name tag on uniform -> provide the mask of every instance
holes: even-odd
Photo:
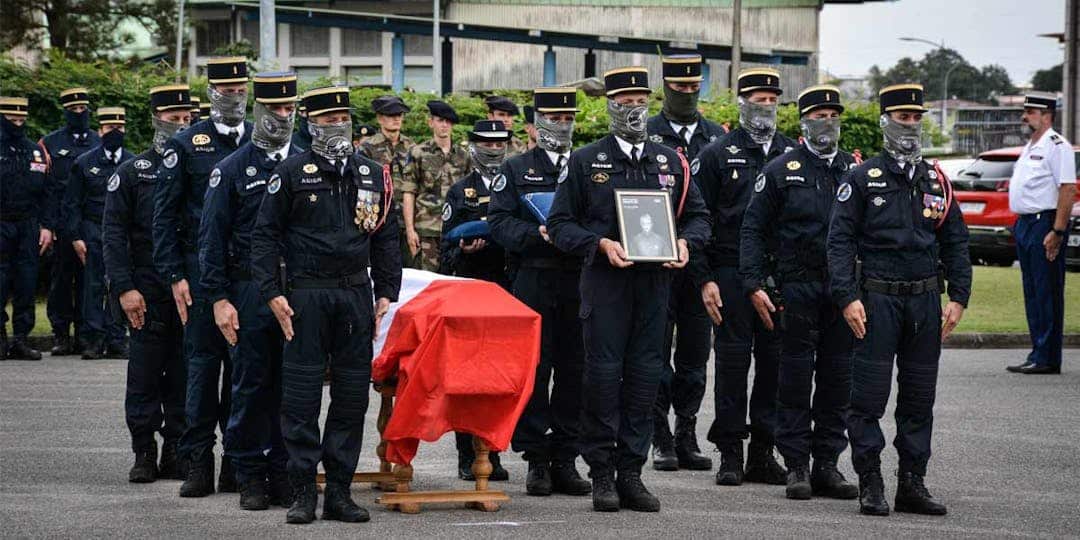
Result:
[[[1043,156],[1039,155],[1030,155],[1029,158],[1034,161],[1038,161],[1043,160]]]

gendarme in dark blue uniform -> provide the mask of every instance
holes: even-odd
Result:
[[[850,499],[857,496],[857,488],[844,480],[835,463],[847,445],[845,433],[851,381],[852,332],[829,296],[826,251],[826,239],[831,211],[841,177],[856,164],[853,156],[838,149],[842,108],[839,91],[833,86],[814,86],[801,92],[798,103],[804,135],[804,144],[768,163],[757,180],[741,229],[740,270],[752,301],[768,306],[767,279],[773,275],[779,284],[783,302],[778,313],[768,316],[782,334],[782,348],[779,365],[778,422],[775,442],[788,470],[787,497],[807,500],[811,495]],[[814,457],[812,476],[810,472],[810,456]],[[775,260],[775,274],[769,260]]]
[[[671,351],[674,342],[675,352],[666,360],[654,410],[653,468],[659,470],[676,470],[681,467],[696,470],[709,470],[712,465],[711,459],[701,454],[696,437],[696,417],[705,392],[712,326],[702,304],[700,291],[688,272],[679,272],[673,279],[665,341],[665,351]],[[663,111],[648,120],[647,125],[650,140],[681,152],[690,163],[692,176],[698,169],[697,156],[705,146],[723,136],[726,132],[721,126],[704,118],[697,109],[698,95],[703,80],[701,55],[673,55],[663,57],[664,87]],[[676,421],[674,438],[668,420],[668,409],[674,409]]]
[[[947,280],[949,300],[965,307],[970,296],[971,274],[966,230],[958,204],[951,204],[951,191],[944,176],[918,157],[918,146],[894,144],[894,140],[918,142],[918,129],[891,125],[893,114],[909,113],[914,127],[923,111],[921,86],[908,84],[884,88],[881,93],[881,107],[886,117],[886,150],[849,173],[839,188],[828,235],[828,258],[832,297],[840,309],[857,308],[860,301],[865,310],[865,337],[856,341],[853,364],[853,383],[848,427],[854,467],[860,478],[861,511],[868,514],[888,514],[880,468],[880,454],[886,444],[878,421],[885,411],[891,386],[894,360],[897,368],[896,435],[894,442],[900,460],[896,510],[941,515],[946,508],[932,500],[922,482],[931,453],[931,434],[942,333],[941,283]],[[893,154],[910,160],[905,170]],[[856,271],[856,260],[861,261],[861,276]],[[893,138],[898,131],[906,140]]]
[[[557,248],[584,259],[581,281],[581,315],[586,352],[581,447],[593,481],[593,507],[599,511],[615,511],[621,506],[640,511],[659,511],[660,503],[642,484],[639,471],[646,461],[652,433],[652,409],[662,369],[663,339],[672,272],[657,263],[639,262],[628,268],[615,268],[606,254],[618,252],[620,235],[616,215],[615,190],[627,188],[670,192],[677,216],[675,235],[685,242],[690,253],[702,247],[708,232],[708,213],[695,184],[684,171],[685,163],[674,150],[645,140],[645,118],[648,92],[647,71],[643,68],[622,68],[604,74],[613,133],[571,154],[566,181],[558,187],[549,220],[549,233]]]
[[[55,192],[49,194],[49,211],[53,213],[52,221],[58,225],[63,223],[62,202],[66,192],[69,173],[76,158],[100,144],[99,134],[89,128],[89,97],[87,88],[77,87],[62,91],[59,97],[60,103],[64,108],[65,126],[46,135],[39,143],[45,150],[47,159],[50,165],[49,172]],[[64,237],[61,231],[56,231],[58,238],[54,246],[50,285],[47,301],[47,313],[56,342],[52,351],[55,356],[81,352],[83,277],[83,266],[75,254],[70,239]],[[83,112],[76,113],[75,108],[83,107]],[[72,342],[72,330],[75,338]]]
[[[136,461],[129,475],[129,481],[143,483],[162,478],[182,478],[183,473],[177,466],[176,454],[178,441],[185,428],[184,407],[186,388],[186,369],[182,353],[182,329],[169,286],[157,272],[153,262],[152,222],[154,209],[154,186],[161,176],[161,153],[153,147],[120,165],[108,187],[102,230],[104,268],[114,300],[119,299],[122,309],[126,303],[138,314],[132,323],[125,396],[125,417]],[[168,115],[187,110],[189,91],[187,85],[169,85],[151,88],[150,97],[152,112],[155,116]],[[158,460],[155,432],[160,432],[162,439],[160,464]]]
[[[224,368],[224,381],[231,381],[231,361],[226,343],[214,321],[211,302],[201,284],[196,243],[206,190],[211,172],[216,164],[249,140],[252,127],[251,122],[239,122],[232,126],[214,122],[222,114],[215,109],[210,117],[175,135],[166,145],[162,166],[164,174],[155,187],[154,258],[159,271],[172,286],[184,283],[190,292],[192,305],[188,306],[184,335],[188,372],[188,387],[186,403],[187,429],[180,442],[180,457],[192,461],[188,480],[180,491],[186,496],[204,496],[213,492],[213,488],[215,423],[224,434],[230,408],[230,385],[226,383],[219,390],[218,379]],[[242,58],[211,59],[208,65],[210,86],[242,84],[247,80],[246,61]],[[231,464],[226,459],[221,467],[226,491],[236,490]]]
[[[281,436],[280,417],[282,332],[251,275],[252,253],[251,237],[270,175],[285,158],[300,153],[288,143],[291,126],[279,125],[273,133],[263,127],[278,119],[269,108],[296,101],[296,76],[292,73],[264,73],[253,76],[257,115],[265,120],[255,125],[252,139],[220,162],[211,173],[200,227],[199,254],[201,282],[215,313],[231,311],[239,324],[230,353],[233,361],[231,412],[226,433],[226,458],[233,460],[241,493],[241,507],[250,510],[266,509],[270,503],[291,506],[291,491],[286,470],[287,456]]]
[[[766,163],[798,146],[797,142],[778,132],[769,135],[768,127],[757,127],[755,113],[769,117],[769,108],[749,102],[755,93],[781,94],[779,74],[769,69],[751,69],[739,74],[740,126],[703,149],[698,156],[698,170],[695,177],[712,217],[712,236],[703,255],[691,261],[690,270],[699,292],[706,283],[715,283],[722,298],[722,323],[714,327],[715,374],[714,392],[716,416],[707,437],[722,452],[716,482],[723,485],[739,485],[743,480],[743,439],[751,437],[745,471],[745,481],[784,484],[786,480],[772,453],[776,419],[777,370],[780,347],[780,333],[766,330],[744,293],[743,280],[739,273],[739,233],[755,180]],[[751,352],[754,360],[754,381],[749,403],[749,427],[747,423],[747,378],[751,363]],[[756,142],[749,128],[757,129],[769,145]],[[775,122],[775,109],[770,119]],[[755,107],[766,112],[755,112]]]

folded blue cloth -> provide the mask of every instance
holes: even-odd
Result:
[[[446,238],[451,242],[455,244],[462,240],[468,243],[475,239],[480,238],[486,240],[490,238],[490,227],[487,221],[477,220],[463,223],[453,228],[446,234]]]
[[[537,219],[541,224],[546,225],[548,215],[549,215],[554,198],[555,192],[535,192],[522,195],[521,198],[523,204]]]

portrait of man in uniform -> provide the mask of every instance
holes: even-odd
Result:
[[[670,196],[667,192],[615,190],[620,230],[630,260],[639,261],[655,261],[662,262],[675,260],[675,244],[673,218],[671,209]]]

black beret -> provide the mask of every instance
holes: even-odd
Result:
[[[297,97],[297,75],[293,72],[268,72],[256,74],[253,79],[255,100],[261,103],[284,103],[295,102]]]
[[[191,110],[191,98],[189,86],[185,84],[175,84],[173,85],[158,86],[151,88],[150,93],[152,112],[159,112],[178,109]]]
[[[512,137],[512,133],[508,130],[503,122],[496,120],[481,120],[475,123],[473,130],[468,133],[469,140],[475,142],[508,142]]]
[[[313,89],[304,94],[303,98],[303,102],[308,112],[308,117],[314,117],[325,113],[339,111],[349,111],[350,107],[349,88],[342,86],[332,86]]]
[[[607,71],[604,75],[604,82],[606,94],[609,97],[625,92],[629,92],[633,91],[638,92],[650,92],[648,81],[648,73],[646,67],[625,67]]]
[[[379,97],[372,101],[371,107],[376,114],[389,115],[397,115],[406,113],[412,110],[399,97],[391,95],[385,95]]]
[[[687,54],[683,55],[673,55],[663,57],[663,79],[667,82],[699,82],[703,80],[702,71],[702,56],[695,54]]]
[[[431,116],[442,118],[451,122],[456,123],[460,120],[456,112],[449,104],[439,100],[429,100],[426,105]]]
[[[896,111],[926,112],[927,110],[923,105],[924,93],[922,84],[905,83],[890,86],[883,88],[879,91],[879,101],[881,112],[886,113]]]
[[[538,88],[534,90],[534,102],[535,110],[542,113],[553,112],[578,112],[576,101],[577,93],[575,88],[548,88]]]
[[[1047,110],[1051,112],[1055,111],[1057,107],[1057,97],[1051,94],[1041,93],[1029,93],[1025,95],[1024,108],[1033,108]]]
[[[491,110],[501,110],[516,116],[519,112],[518,106],[508,98],[501,96],[492,95],[485,98],[485,105]]]
[[[89,105],[89,99],[88,90],[83,87],[76,87],[65,90],[60,93],[60,102],[63,107],[66,107],[76,105]]]
[[[523,114],[526,124],[534,124],[535,118],[535,110],[532,105],[524,105],[523,108]]]
[[[248,83],[248,77],[247,58],[240,56],[236,57],[223,57],[211,58],[207,63],[207,76],[209,84],[221,84],[244,83]]]
[[[831,108],[843,112],[844,108],[840,102],[841,98],[840,92],[837,87],[830,85],[820,85],[807,88],[800,93],[798,97],[798,102],[799,114],[803,115],[815,109],[822,108]]]
[[[769,68],[754,68],[741,71],[738,76],[738,94],[742,95],[749,92],[760,90],[765,90],[774,92],[779,95],[783,93],[780,87],[780,74],[777,70]]]
[[[19,116],[28,116],[28,99],[23,97],[4,97],[0,96],[0,114]]]

